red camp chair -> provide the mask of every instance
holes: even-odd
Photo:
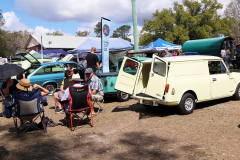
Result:
[[[77,87],[73,86],[69,87],[69,99],[68,99],[64,101],[60,101],[58,100],[62,105],[68,103],[69,103],[69,108],[66,112],[70,114],[70,118],[67,122],[68,125],[71,121],[71,129],[73,132],[80,122],[82,122],[89,123],[91,127],[93,127],[93,123],[92,108],[91,96],[89,92],[88,86],[87,84],[81,87]],[[77,117],[78,121],[77,125],[73,128],[73,119]],[[81,117],[77,114],[80,113],[83,112],[83,116]],[[89,114],[91,114],[91,119],[89,119]],[[84,121],[84,117],[86,116],[86,118]]]

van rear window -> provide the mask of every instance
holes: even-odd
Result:
[[[124,65],[123,70],[124,72],[134,75],[136,74],[138,66],[138,63],[134,61],[130,60],[132,59],[127,59]]]
[[[165,62],[160,60],[157,58],[155,58],[154,61],[153,68],[153,72],[162,76],[165,77],[166,73],[166,63]]]

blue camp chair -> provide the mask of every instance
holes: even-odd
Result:
[[[16,112],[13,118],[15,126],[17,137],[21,137],[30,127],[38,129],[44,132],[45,134],[47,131],[46,127],[45,118],[43,105],[42,103],[42,107],[40,107],[41,91],[42,90],[38,89],[36,90],[25,92],[20,90],[16,90],[13,94],[14,99],[16,108]],[[18,127],[17,121],[18,118],[23,121],[23,124]],[[21,132],[21,128],[25,123],[28,126],[22,131]],[[39,117],[41,120],[41,122],[37,125],[35,122]]]

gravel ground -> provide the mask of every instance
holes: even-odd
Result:
[[[94,118],[94,128],[87,125],[79,125],[75,131],[71,131],[64,125],[61,124],[65,114],[54,114],[54,103],[52,98],[48,97],[49,106],[45,107],[46,115],[60,125],[53,127],[48,127],[46,135],[39,131],[33,130],[26,133],[20,138],[16,138],[13,120],[0,116],[0,159],[18,160],[19,159],[29,160],[38,159],[42,160],[53,159],[144,159],[178,159],[182,160],[189,159],[240,159],[240,130],[239,125],[240,123],[239,112],[240,101],[233,101],[228,98],[210,102],[197,104],[196,110],[191,115],[179,115],[176,107],[155,107],[145,108],[144,106],[136,104],[138,102],[134,100],[118,103],[116,97],[110,97],[105,99],[104,108],[106,112],[102,112]]]

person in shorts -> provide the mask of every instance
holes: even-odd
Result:
[[[72,68],[68,67],[66,70],[66,76],[63,80],[60,88],[60,91],[54,93],[54,98],[57,99],[62,99],[64,95],[65,91],[68,87],[73,85],[72,81],[69,80],[71,79],[74,72]],[[56,113],[64,113],[64,111],[61,105],[58,101],[55,100],[58,106],[58,107],[55,112]]]
[[[102,101],[103,99],[104,93],[102,84],[100,79],[95,75],[94,74],[92,68],[88,68],[85,70],[85,74],[87,78],[86,83],[87,84],[89,85],[89,89],[91,93],[92,97],[92,101]],[[95,114],[93,107],[92,109],[92,114],[95,115],[96,113]]]

